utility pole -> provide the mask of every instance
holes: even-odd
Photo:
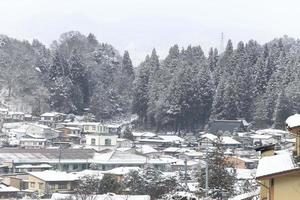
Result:
[[[205,196],[207,199],[208,195],[208,191],[209,189],[208,182],[208,142],[207,140],[206,151],[206,162],[205,177]]]
[[[187,159],[186,157],[184,161],[185,169],[185,184],[186,188],[188,188],[187,181]]]
[[[59,171],[62,171],[61,164],[61,156],[62,152],[61,143],[59,146],[59,164],[58,165]]]

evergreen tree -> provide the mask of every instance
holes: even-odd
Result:
[[[234,196],[234,187],[236,180],[236,174],[232,164],[226,161],[224,153],[224,148],[222,145],[222,139],[219,137],[215,143],[215,147],[212,152],[209,152],[207,156],[208,172],[208,183],[209,191],[208,193],[211,198],[216,199],[223,199],[223,193],[226,192],[230,196]],[[198,181],[200,190],[198,191],[202,197],[204,195],[205,181],[205,169],[200,167],[198,177]],[[228,168],[233,169],[228,171]]]

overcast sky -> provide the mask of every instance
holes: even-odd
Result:
[[[122,54],[124,50],[128,50],[135,64],[139,63],[155,46],[161,58],[166,55],[170,46],[176,43],[185,47],[190,44],[202,46],[205,52],[212,46],[220,48],[221,32],[224,32],[225,40],[232,39],[235,45],[240,40],[246,41],[250,39],[254,39],[261,43],[263,43],[286,34],[293,37],[300,37],[300,2],[296,0],[192,0],[68,0],[0,0],[0,32],[14,38],[31,40],[35,38],[48,45],[62,33],[72,30],[76,30],[86,34],[93,32],[99,41],[109,43],[118,49]]]

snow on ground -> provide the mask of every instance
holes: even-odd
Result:
[[[107,193],[109,194],[97,195],[92,195],[85,200],[150,200],[150,196],[148,195],[118,195],[111,193]],[[68,194],[53,193],[51,199],[52,200],[64,200],[66,199],[75,200],[77,199],[74,195]]]

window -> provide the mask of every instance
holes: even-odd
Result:
[[[55,184],[50,184],[50,189],[53,190],[55,189]]]
[[[35,182],[30,182],[30,186],[31,188],[35,188]]]
[[[111,139],[105,139],[105,145],[107,146],[111,146]]]
[[[67,184],[65,183],[62,183],[58,184],[58,189],[67,189]]]
[[[39,183],[39,189],[42,189],[43,187],[43,183]]]
[[[95,131],[96,130],[96,126],[92,126],[92,130]]]
[[[91,145],[96,145],[96,140],[97,139],[93,138],[91,140]]]
[[[77,165],[79,164],[73,164],[73,170],[77,170],[79,166]]]

